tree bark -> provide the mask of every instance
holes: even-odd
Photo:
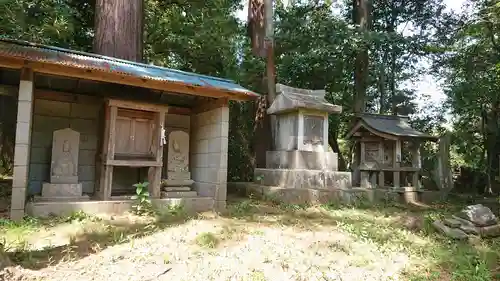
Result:
[[[143,62],[143,8],[144,10],[143,0],[97,0],[96,4],[95,23],[94,52],[104,55],[132,61]]]
[[[354,113],[360,113],[365,112],[366,106],[366,98],[368,74],[368,67],[369,61],[367,44],[363,44],[363,46],[357,53],[355,61],[355,68],[354,79],[355,84],[354,107]],[[371,5],[370,0],[353,0],[353,15],[354,21],[359,27],[359,32],[364,33],[370,29],[370,23]]]

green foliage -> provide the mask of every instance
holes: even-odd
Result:
[[[195,241],[198,246],[211,249],[217,247],[220,241],[219,240],[215,234],[210,232],[202,232],[204,233],[200,233],[196,238]]]
[[[138,215],[150,215],[154,212],[150,197],[150,195],[148,191],[149,182],[141,182],[143,183],[138,183],[133,185],[136,189],[136,195],[135,195],[131,198],[136,201],[134,205],[132,207],[133,212]]]

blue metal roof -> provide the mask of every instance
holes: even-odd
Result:
[[[246,98],[259,96],[258,94],[241,86],[230,80],[172,69],[129,61],[100,55],[33,43],[19,40],[0,38],[0,55],[10,57],[39,62],[43,62],[56,64],[79,68],[95,70],[121,74],[151,80],[178,83],[190,86],[196,86],[214,88],[217,90],[227,91]]]

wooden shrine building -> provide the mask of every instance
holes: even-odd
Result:
[[[408,117],[402,116],[371,114],[364,113],[356,116],[351,129],[346,136],[347,139],[351,139],[355,141],[353,165],[352,164],[353,180],[353,185],[365,188],[385,188],[390,187],[397,188],[411,186],[417,189],[419,188],[419,178],[421,167],[421,163],[420,148],[422,143],[426,141],[437,141],[437,138],[415,130],[410,126]]]

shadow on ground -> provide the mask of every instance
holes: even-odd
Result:
[[[106,220],[80,216],[75,219],[92,226],[90,228],[86,228],[81,232],[71,236],[68,243],[58,246],[48,246],[42,249],[33,250],[27,249],[20,249],[6,253],[14,265],[19,265],[26,269],[37,270],[62,262],[74,261],[104,250],[109,247],[120,244],[129,242],[135,239],[154,234],[156,232],[185,223],[194,217],[181,212],[177,213],[167,212],[169,213],[162,214],[138,221],[132,221],[124,219],[118,220]],[[54,227],[60,224],[70,222],[76,218],[67,218],[63,219],[55,219],[37,222],[39,227]]]
[[[469,203],[465,201],[456,201],[430,205],[426,208],[404,205],[373,205],[361,203],[357,205],[341,205],[333,204],[310,208],[303,206],[270,203],[232,198],[229,204],[228,212],[222,216],[228,218],[237,219],[244,223],[275,224],[297,227],[302,229],[313,230],[326,226],[333,226],[358,238],[370,241],[376,244],[382,252],[403,250],[413,256],[427,261],[427,264],[417,271],[408,274],[408,280],[500,280],[500,239],[491,239],[487,240],[473,239],[466,241],[454,241],[435,232],[431,225],[433,221],[455,213]]]

